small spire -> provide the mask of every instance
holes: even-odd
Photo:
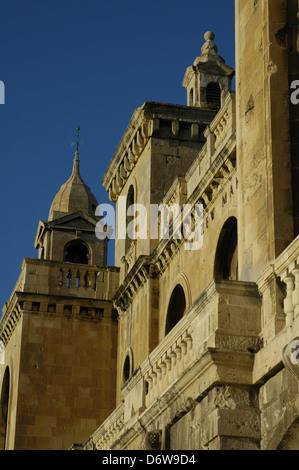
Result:
[[[79,139],[80,126],[78,125],[76,129],[77,131],[77,138],[76,142],[73,143],[76,145],[76,149],[75,156],[79,157],[79,148],[80,144]]]
[[[80,144],[79,139],[80,126],[78,125],[76,129],[77,133],[77,137],[76,142],[73,142],[72,145],[76,145],[75,157],[74,158],[73,163],[73,167],[72,176],[79,175],[80,164],[79,155],[79,148]]]

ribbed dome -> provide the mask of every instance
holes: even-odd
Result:
[[[53,220],[66,215],[79,211],[95,218],[95,211],[98,204],[96,199],[89,187],[85,184],[80,175],[79,166],[80,165],[78,152],[76,152],[73,164],[73,168],[71,176],[66,183],[62,185],[59,191],[56,195],[51,206],[49,214],[49,221]]]

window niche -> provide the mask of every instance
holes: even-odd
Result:
[[[208,107],[213,107],[216,109],[220,109],[221,105],[221,90],[219,84],[216,82],[211,82],[207,85],[206,90],[206,102]]]
[[[131,376],[133,372],[133,353],[131,348],[129,348],[126,354],[123,367],[123,383],[125,383]]]
[[[8,411],[9,399],[10,381],[10,377],[9,368],[7,367],[5,371],[1,390],[0,401],[0,450],[6,450],[6,439],[8,423]]]
[[[133,185],[132,184],[129,188],[127,195],[126,204],[126,231],[125,250],[126,254],[130,247],[133,240],[132,239],[128,234],[128,226],[130,222],[134,219],[134,216],[128,216],[128,208],[134,204],[135,202],[135,194]]]
[[[171,296],[168,307],[166,320],[165,335],[167,335],[181,319],[185,313],[186,307],[186,300],[184,291],[181,285],[179,283],[174,289]]]
[[[189,106],[194,106],[194,92],[192,87],[189,92],[189,101],[188,99],[189,103],[188,101]]]
[[[86,244],[81,240],[73,240],[66,245],[64,249],[64,262],[75,263],[84,264],[88,264],[89,262],[90,255],[89,250]]]
[[[234,217],[230,217],[224,224],[219,237],[216,252],[214,270],[214,274],[215,280],[238,280],[238,246],[237,223],[237,219]]]

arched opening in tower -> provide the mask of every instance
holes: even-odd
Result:
[[[68,243],[65,248],[64,251],[64,261],[67,262],[73,263],[88,264],[89,260],[89,250],[85,243],[80,240],[75,240],[73,241]]]
[[[209,104],[213,105],[218,108],[222,107],[221,106],[221,90],[219,84],[215,82],[212,82],[207,85],[206,92],[206,102]]]
[[[174,289],[171,296],[169,303],[166,320],[165,335],[167,335],[180,320],[183,316],[185,312],[186,308],[186,300],[184,291],[181,285],[179,283]]]
[[[8,366],[5,372],[1,391],[0,400],[0,450],[5,450],[6,446],[6,438],[7,433],[8,415],[9,396],[10,380],[10,376]]]
[[[237,219],[234,217],[230,217],[224,224],[220,234],[216,251],[214,270],[214,276],[216,280],[238,280],[238,246],[237,223]]]

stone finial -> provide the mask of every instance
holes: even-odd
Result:
[[[207,31],[204,35],[205,43],[202,47],[201,52],[202,50],[202,54],[206,54],[213,51],[213,53],[214,51],[217,55],[218,49],[214,42],[213,43],[215,36],[214,32],[210,31]]]
[[[201,49],[201,54],[195,58],[193,65],[187,68],[183,81],[183,85],[187,92],[187,105],[201,107],[207,104],[211,104],[217,106],[221,103],[226,93],[231,90],[231,81],[234,74],[234,70],[226,64],[224,59],[218,53],[218,48],[214,42],[215,34],[213,31],[206,31],[204,35],[205,42]]]
[[[204,39],[207,41],[211,40],[212,41],[214,40],[215,36],[214,32],[210,31],[207,31],[204,36]]]

